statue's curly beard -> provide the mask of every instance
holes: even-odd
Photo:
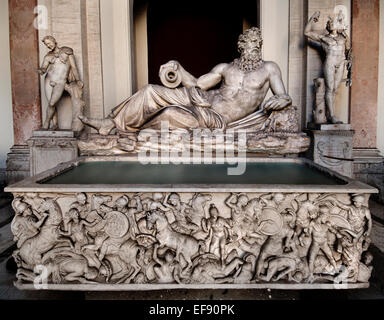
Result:
[[[262,56],[261,52],[256,53],[258,54],[251,54],[253,55],[242,53],[244,54],[241,54],[240,58],[235,60],[235,64],[239,67],[239,69],[246,72],[253,71],[254,71],[260,68],[263,64]]]

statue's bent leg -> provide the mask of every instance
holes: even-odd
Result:
[[[338,67],[334,64],[327,64],[326,62],[324,70],[326,89],[325,98],[328,114],[329,121],[332,123],[340,123],[335,116],[334,104],[336,95],[336,91],[341,81],[344,69],[342,65]]]
[[[312,242],[312,244],[309,250],[309,255],[308,262],[310,274],[313,275],[314,270],[314,266],[315,260],[319,252],[320,248],[320,246],[316,243]]]
[[[52,92],[47,109],[46,119],[45,120],[43,126],[44,129],[49,129],[50,124],[54,117],[56,112],[56,108],[55,106],[60,99],[63,93],[64,89],[64,84],[57,84],[52,88]]]
[[[333,256],[332,251],[327,243],[324,243],[321,248],[323,252],[324,252],[330,263],[331,263],[335,270],[337,269],[336,261],[335,260]]]
[[[179,124],[175,127],[197,127],[196,122],[196,118],[185,110],[174,108],[171,106],[189,106],[191,103],[187,88],[175,89],[171,89],[155,85],[147,85],[141,89],[132,96],[113,109],[109,117],[105,119],[94,119],[83,116],[79,116],[80,120],[85,124],[97,129],[101,135],[107,135],[115,127],[120,131],[134,131],[149,127],[161,127],[161,122],[169,120],[171,127],[172,123]],[[186,123],[186,125],[181,124]]]
[[[334,94],[334,89],[335,81],[334,83],[335,71],[335,67],[332,65],[328,65],[326,64],[324,69],[325,81],[326,89],[325,98],[329,120],[331,120],[334,116],[334,107],[333,107],[335,95]]]
[[[147,128],[156,129],[160,130],[162,128],[162,124],[169,126],[170,129],[183,128],[190,129],[194,129],[199,127],[199,122],[197,118],[192,114],[183,109],[175,107],[168,107],[157,114],[154,118],[143,125],[143,129]]]
[[[336,68],[335,73],[335,82],[334,86],[335,88],[335,92],[336,92],[342,81],[342,80],[344,73],[345,65],[345,61],[342,61],[339,66]]]

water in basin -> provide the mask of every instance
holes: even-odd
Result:
[[[269,163],[258,162],[246,164],[246,172],[242,175],[227,175],[228,164],[148,164],[144,165],[139,162],[121,161],[122,162],[106,161],[101,162],[89,162],[81,163],[77,166],[54,177],[41,182],[43,184],[79,184],[83,185],[98,184],[187,184],[283,184],[306,185],[342,185],[347,183],[304,163],[287,163],[283,162]]]

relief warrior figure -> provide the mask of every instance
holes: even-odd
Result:
[[[208,243],[207,248],[209,248],[209,252],[217,256],[221,261],[223,265],[226,257],[225,247],[227,240],[230,236],[230,231],[232,227],[232,222],[228,219],[224,219],[223,217],[219,216],[219,212],[217,208],[214,204],[211,204],[209,211],[209,218],[207,219],[204,218],[202,221],[202,227],[204,231],[208,233],[207,241]]]
[[[195,193],[188,203],[191,209],[187,210],[186,211],[187,218],[193,223],[198,226],[201,227],[201,223],[202,219],[207,217],[207,214],[205,209],[207,202],[211,201],[212,199],[212,195],[205,193]]]
[[[346,31],[347,27],[344,21],[344,16],[341,11],[336,17],[329,17],[326,27],[325,34],[313,31],[311,31],[312,24],[318,22],[321,13],[317,11],[311,17],[305,28],[304,34],[311,40],[321,45],[326,54],[326,58],[323,66],[323,70],[325,81],[326,90],[325,91],[325,101],[328,113],[328,121],[331,123],[343,123],[336,119],[334,107],[336,92],[342,80],[345,68],[346,66],[349,71],[349,73],[346,85],[351,87],[351,75],[350,71],[352,67],[352,50],[350,40],[345,31]]]
[[[256,27],[246,30],[238,39],[238,50],[242,56],[232,62],[219,64],[206,74],[197,79],[189,73],[176,61],[170,61],[161,68],[171,69],[180,76],[183,87],[173,89],[157,85],[148,85],[143,88],[116,107],[106,119],[91,119],[84,116],[78,117],[86,124],[98,130],[101,135],[108,135],[114,127],[120,132],[134,132],[144,128],[160,129],[160,121],[168,121],[171,128],[182,128],[189,129],[200,128],[221,129],[232,128],[239,129],[252,128],[255,132],[262,129],[271,112],[278,110],[282,110],[291,105],[291,99],[287,94],[282,79],[280,70],[276,63],[262,60],[261,52],[262,42],[261,31]],[[269,89],[273,92],[274,96],[263,103]],[[217,84],[221,84],[220,89],[213,89]]]
[[[372,228],[372,220],[369,208],[364,205],[365,201],[365,197],[361,195],[355,195],[352,200],[353,200],[353,206],[347,206],[340,202],[341,201],[334,200],[333,203],[342,209],[348,211],[348,220],[352,227],[354,232],[356,233],[355,238],[355,243],[359,240],[361,236],[367,237],[370,235]]]
[[[13,256],[19,268],[17,274],[18,279],[23,279],[29,281],[33,281],[35,275],[32,271],[36,265],[42,264],[44,259],[45,254],[59,244],[64,248],[64,244],[67,249],[74,249],[71,241],[60,236],[60,225],[63,220],[61,209],[54,199],[45,198],[38,209],[42,216],[45,216],[44,222],[40,227],[39,233],[24,241],[20,248],[13,253]]]
[[[335,234],[339,237],[341,236],[338,231],[334,228],[328,220],[328,215],[325,213],[320,213],[316,218],[312,220],[309,226],[309,234],[312,235],[312,242],[309,251],[308,255],[308,259],[310,275],[309,281],[313,281],[314,265],[315,260],[321,249],[333,267],[335,271],[338,269],[332,250],[328,242],[328,233],[331,232]]]
[[[41,227],[45,221],[47,214],[45,213],[41,216],[37,211],[33,210],[31,206],[25,202],[20,198],[15,198],[12,203],[12,206],[15,212],[15,216],[11,224],[11,229],[14,236],[14,241],[17,241],[17,247],[19,248],[23,245],[25,241],[39,233]]]
[[[169,193],[165,198],[163,203],[165,207],[169,208],[172,212],[176,221],[172,223],[173,230],[183,233],[190,234],[198,230],[199,226],[193,223],[187,219],[187,214],[192,208],[187,204],[181,201],[179,194],[175,193]]]

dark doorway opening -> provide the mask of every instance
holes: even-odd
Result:
[[[200,76],[208,72],[217,64],[232,61],[238,56],[237,47],[237,39],[242,32],[244,23],[248,26],[259,26],[258,1],[254,0],[225,1],[207,0],[182,1],[178,0],[148,0],[147,26],[148,42],[148,83],[161,84],[158,74],[160,66],[170,60],[178,60],[185,69],[196,77]]]

